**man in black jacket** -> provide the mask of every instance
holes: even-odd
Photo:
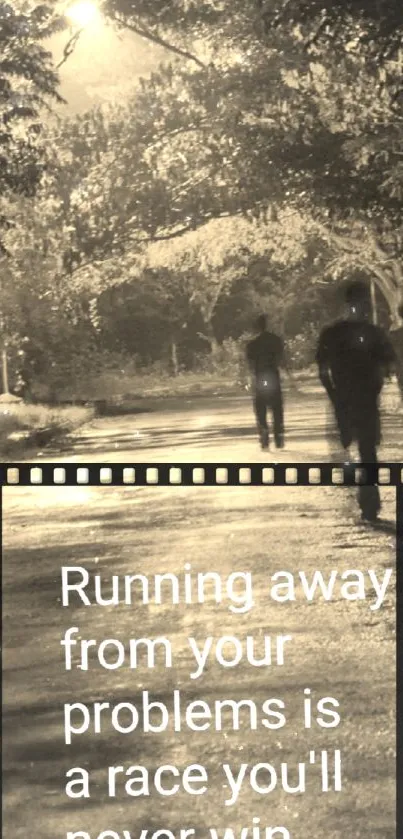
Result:
[[[345,297],[348,309],[347,317],[322,330],[316,356],[320,379],[333,405],[342,445],[347,451],[353,442],[357,442],[361,463],[377,464],[377,451],[381,438],[379,397],[386,377],[391,375],[396,363],[395,354],[386,333],[379,327],[371,323],[371,310],[370,297],[367,286],[359,280],[348,284]],[[375,520],[380,508],[379,492],[375,486],[372,492],[361,492],[360,499],[363,517]],[[364,502],[371,496],[372,500],[368,505]],[[363,486],[362,490],[372,489]]]
[[[247,360],[253,380],[253,391],[254,407],[262,450],[269,448],[269,432],[267,420],[267,409],[271,410],[273,417],[274,440],[277,448],[284,448],[284,428],[283,403],[279,367],[284,365],[284,344],[280,337],[268,331],[266,315],[262,315],[258,318],[257,325],[258,335],[247,344],[246,351]]]

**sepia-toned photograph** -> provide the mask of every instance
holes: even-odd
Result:
[[[327,460],[399,461],[402,456],[403,316],[402,217],[402,10],[400,1],[232,0],[76,0],[39,4],[31,0],[0,4],[0,88],[2,123],[0,190],[2,392],[0,398],[2,460],[191,461]]]
[[[396,839],[396,562],[403,434],[403,4],[394,0],[0,0],[0,434],[3,558],[3,753],[4,839],[115,839]],[[158,479],[161,464],[170,467],[168,486]]]

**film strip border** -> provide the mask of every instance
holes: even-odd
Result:
[[[91,463],[87,464],[57,463],[32,464],[28,463],[4,464],[0,467],[0,486],[7,486],[56,486],[60,485],[75,486],[127,485],[148,486],[156,485],[163,486],[175,485],[192,486],[204,485],[209,486],[227,485],[232,486],[252,485],[297,486],[333,486],[378,485],[403,486],[403,463],[381,463],[375,464],[339,463],[220,463],[156,463],[108,464]]]

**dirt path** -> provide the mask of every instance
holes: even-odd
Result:
[[[188,398],[154,401],[144,413],[123,413],[96,419],[70,436],[61,449],[58,443],[41,451],[30,451],[24,459],[33,462],[79,462],[95,461],[104,463],[145,461],[150,462],[166,461],[175,462],[256,462],[273,460],[291,462],[323,461],[343,459],[339,447],[329,435],[333,422],[328,403],[320,387],[303,384],[298,393],[292,390],[285,390],[285,411],[286,443],[284,451],[273,450],[262,453],[258,444],[250,396],[203,398]],[[399,461],[403,459],[403,417],[396,385],[392,384],[386,389],[383,404],[383,441],[378,455],[384,461]]]
[[[276,604],[267,597],[270,578],[276,571],[372,569],[380,573],[394,565],[394,490],[384,489],[385,530],[374,530],[357,523],[350,490],[339,488],[136,488],[14,488],[4,490],[4,679],[5,839],[65,839],[68,831],[86,830],[92,839],[105,830],[113,830],[123,839],[125,830],[138,839],[141,829],[170,828],[178,838],[180,828],[195,828],[199,837],[209,839],[209,827],[248,827],[257,816],[262,826],[285,825],[294,839],[394,839],[394,743],[395,661],[393,596],[389,594],[381,611],[370,610],[370,600],[350,604],[339,596],[330,605],[322,601]],[[108,724],[102,734],[87,733],[73,738],[71,747],[63,743],[63,702],[138,702],[143,689],[171,709],[173,689],[181,689],[183,702],[253,699],[259,707],[271,696],[285,699],[288,724],[279,731],[244,726],[233,732],[225,721],[221,731],[179,732],[116,734]],[[203,605],[149,605],[61,608],[60,567],[79,564],[110,582],[111,574],[183,573],[185,561],[196,571],[218,571],[224,580],[233,571],[249,571],[253,574],[255,607],[245,614],[232,614],[226,601],[217,605],[212,597]],[[307,767],[308,793],[291,795],[278,789],[264,796],[244,788],[234,806],[224,806],[229,794],[221,765],[289,762],[295,784],[297,761],[308,762],[309,750],[341,749],[343,757],[343,793],[319,793],[317,767]],[[82,639],[166,637],[172,642],[173,667],[106,670],[91,659],[90,670],[64,671],[60,639],[69,626],[77,626]],[[229,635],[261,637],[285,632],[293,635],[284,666],[253,667],[243,662],[231,670],[212,662],[198,680],[189,678],[195,664],[186,638]],[[105,783],[105,766],[141,764],[153,769],[168,762],[182,768],[197,762],[208,768],[208,791],[199,797],[179,793],[165,798],[151,789],[150,797],[128,798],[121,789],[115,799],[107,797]],[[309,687],[315,699],[331,695],[339,700],[342,723],[336,730],[316,728],[305,731],[300,719],[304,689]],[[74,800],[64,795],[64,773],[73,766],[89,769],[92,781],[90,800]]]

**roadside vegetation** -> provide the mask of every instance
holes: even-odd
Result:
[[[60,440],[86,422],[90,421],[94,414],[93,408],[79,406],[50,408],[44,405],[27,405],[23,403],[15,404],[1,403],[0,408],[0,456],[3,460],[17,458],[23,452],[32,447],[38,448],[46,445],[53,441]]]

